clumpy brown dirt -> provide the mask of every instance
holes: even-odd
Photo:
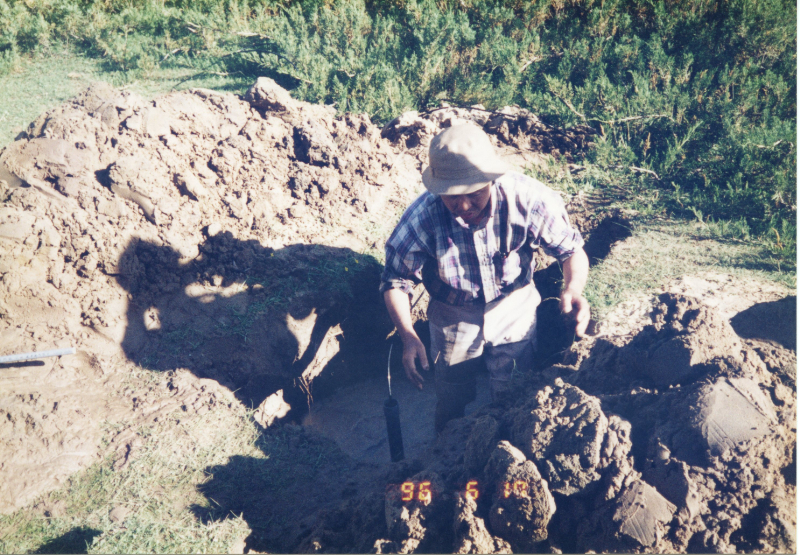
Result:
[[[385,524],[372,532],[375,552],[793,552],[796,548],[796,408],[793,377],[783,368],[796,366],[795,354],[771,340],[743,342],[716,309],[679,293],[663,293],[652,306],[649,325],[627,336],[602,335],[574,344],[556,365],[521,375],[509,396],[449,425],[432,450],[418,459],[400,464],[386,474]],[[336,551],[345,546],[325,542],[325,517],[301,547],[311,551]],[[416,485],[414,498],[404,502],[403,482]],[[432,495],[419,497],[419,484],[426,484]],[[775,327],[792,328],[795,322],[782,319]]]
[[[467,119],[485,128],[503,156],[520,167],[541,164],[548,155],[570,157],[590,145],[591,129],[553,130],[525,110],[446,109],[404,114],[381,130],[365,117],[299,102],[268,79],[260,79],[244,97],[196,89],[148,100],[99,84],[34,121],[24,136],[0,152],[0,355],[73,346],[77,355],[0,367],[0,511],[9,512],[58,487],[68,476],[111,452],[121,470],[137,455],[137,426],[181,410],[185,418],[240,402],[257,409],[252,418],[264,428],[260,443],[269,458],[233,457],[227,464],[208,469],[210,480],[199,488],[218,508],[194,510],[200,520],[242,514],[253,531],[246,544],[251,550],[335,552],[791,551],[795,549],[795,298],[781,293],[723,302],[689,280],[598,324],[598,336],[573,344],[550,299],[541,305],[540,368],[521,372],[511,395],[453,422],[427,449],[410,449],[404,462],[378,464],[297,423],[305,412],[309,423],[337,387],[357,400],[359,383],[384,375],[391,328],[377,293],[381,249],[399,214],[421,190],[420,177],[430,139],[442,128]],[[612,244],[631,235],[626,221],[616,214],[599,220],[581,197],[564,199],[594,262],[606,257]],[[535,279],[544,299],[557,295],[560,269],[542,254]],[[164,372],[167,379],[144,389],[130,385],[139,368]],[[413,312],[424,335],[424,296]],[[719,286],[729,292],[742,285],[734,281]],[[433,416],[414,414],[421,427]],[[401,368],[396,344],[392,368]]]
[[[168,372],[182,369],[199,378],[209,378],[249,406],[262,406],[255,418],[264,425],[309,405],[314,396],[382,366],[384,339],[391,329],[376,291],[380,265],[371,253],[379,253],[397,217],[421,189],[420,170],[427,157],[422,146],[413,151],[384,137],[365,115],[338,115],[330,108],[297,102],[268,79],[259,80],[245,98],[204,90],[174,93],[149,101],[101,83],[34,121],[24,135],[0,152],[0,352],[6,354],[73,346],[79,350],[75,356],[16,366],[2,373],[2,450],[15,456],[3,457],[0,509],[9,512],[100,457],[101,421],[114,428],[135,426],[136,421],[175,403],[176,388],[147,395],[126,389],[125,379],[137,366]],[[426,144],[441,125],[431,124],[419,144]],[[503,153],[516,148],[497,142]]]
[[[125,379],[137,366],[164,371],[186,370],[254,407],[281,391],[296,409],[317,393],[311,385],[320,375],[346,383],[368,367],[390,329],[376,290],[380,266],[370,252],[379,252],[386,228],[418,192],[420,161],[394,148],[364,116],[337,117],[327,108],[297,102],[268,81],[254,87],[248,99],[202,90],[174,93],[150,102],[100,83],[33,122],[25,135],[0,153],[2,207],[0,211],[0,348],[4,354],[74,346],[79,354],[6,370],[2,375],[2,471],[0,509],[9,512],[100,457],[101,424],[129,427],[145,414],[162,409],[178,388],[149,396],[126,390]]]

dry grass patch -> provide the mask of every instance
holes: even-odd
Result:
[[[225,552],[250,532],[243,519],[234,515],[224,520],[204,522],[196,517],[197,508],[208,507],[210,502],[196,487],[208,480],[206,468],[225,464],[234,454],[264,459],[264,453],[255,446],[258,432],[246,409],[238,403],[233,403],[230,408],[221,406],[202,415],[188,415],[179,409],[156,424],[138,429],[140,445],[132,461],[123,469],[115,471],[113,455],[72,477],[63,488],[45,495],[30,507],[0,517],[0,552],[73,552],[77,549],[88,549],[88,553],[135,552]]]
[[[602,262],[591,268],[586,294],[595,312],[595,318],[601,319],[618,304],[638,294],[650,293],[670,280],[686,275],[693,275],[709,271],[719,271],[730,275],[777,282],[792,288],[796,288],[796,274],[793,268],[785,269],[780,258],[773,256],[762,245],[730,239],[715,237],[706,225],[695,223],[685,223],[660,220],[645,222],[635,220],[632,224],[632,236],[614,246],[609,254]]]

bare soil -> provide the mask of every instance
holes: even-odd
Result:
[[[722,276],[689,277],[668,287],[658,299],[634,299],[594,327],[598,335],[574,344],[551,299],[540,306],[543,351],[537,369],[524,369],[512,394],[451,423],[439,439],[432,438],[431,396],[406,402],[407,459],[389,465],[379,406],[357,407],[367,391],[380,400],[392,328],[377,292],[382,245],[403,209],[420,192],[428,142],[439,130],[461,120],[471,120],[488,130],[502,155],[520,167],[543,163],[546,154],[570,157],[591,143],[591,129],[553,130],[525,110],[441,109],[424,114],[406,113],[381,130],[366,118],[296,101],[269,79],[261,78],[244,98],[200,89],[165,95],[150,102],[100,83],[33,122],[25,134],[0,153],[0,354],[76,346],[77,355],[0,367],[0,512],[14,512],[105,455],[113,454],[120,470],[137,455],[137,426],[181,410],[187,418],[239,402],[254,408],[268,460],[238,457],[208,470],[212,478],[199,487],[218,509],[194,508],[200,520],[242,513],[252,529],[247,550],[358,552],[647,551],[791,551],[795,549],[796,344],[795,298],[779,287],[771,291]],[[598,219],[579,197],[564,199],[596,262],[631,235],[619,213]],[[535,280],[545,300],[558,294],[559,268],[542,255]],[[130,377],[140,368],[167,373],[163,385],[132,388]],[[416,497],[407,502],[401,483],[412,482]],[[414,311],[424,333],[424,297]],[[394,345],[393,368],[399,382],[399,347]]]

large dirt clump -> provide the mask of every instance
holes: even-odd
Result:
[[[0,511],[14,510],[100,457],[107,427],[121,430],[111,444],[122,454],[130,452],[131,428],[173,406],[213,406],[214,399],[235,398],[259,409],[255,418],[265,426],[307,405],[330,389],[382,364],[376,358],[390,327],[376,290],[381,266],[370,253],[378,253],[400,213],[421,190],[420,173],[428,154],[423,146],[437,130],[472,116],[455,108],[439,111],[415,150],[390,136],[391,125],[381,130],[364,115],[339,115],[331,108],[297,101],[270,79],[260,78],[244,97],[201,89],[171,93],[149,101],[99,82],[73,99],[37,118],[17,140],[0,152],[0,351],[5,354],[72,346],[79,350],[75,356],[16,366],[2,375],[0,454],[5,453],[0,484]],[[140,367],[212,379],[194,387],[161,387],[149,392],[130,390],[125,379]],[[493,135],[502,156],[513,158],[520,149]],[[511,122],[531,119],[525,114],[502,116]],[[414,311],[423,314],[424,301]]]
[[[388,227],[419,190],[418,161],[392,146],[365,115],[336,116],[333,109],[298,102],[269,80],[259,80],[246,98],[199,89],[169,94],[150,101],[100,83],[38,118],[21,138],[0,152],[2,206],[0,210],[0,348],[4,354],[74,346],[78,355],[3,372],[2,471],[0,510],[8,511],[25,503],[100,456],[101,422],[133,424],[137,417],[158,410],[165,400],[124,390],[123,380],[137,365],[163,371],[185,370],[201,378],[210,378],[244,402],[257,406],[270,397],[266,412],[283,409],[277,396],[298,408],[317,393],[311,384],[323,373],[345,381],[358,375],[390,329],[377,294],[378,262],[366,252],[380,251]]]
[[[557,365],[521,376],[505,398],[447,426],[434,449],[420,460],[406,463],[385,477],[389,481],[418,484],[427,478],[441,494],[427,502],[438,507],[435,519],[416,518],[413,530],[402,524],[413,514],[414,499],[404,504],[396,494],[387,494],[387,535],[374,540],[376,552],[434,550],[464,553],[487,552],[770,552],[794,551],[796,544],[795,496],[796,398],[786,385],[787,375],[768,370],[766,358],[740,340],[729,323],[715,310],[686,295],[666,293],[657,298],[651,316],[652,324],[630,338],[595,338],[574,345]],[[434,544],[413,543],[429,536],[434,526],[442,534]],[[663,346],[671,344],[669,362],[661,360]],[[792,360],[794,353],[784,349],[782,356]],[[772,357],[781,347],[771,342]]]

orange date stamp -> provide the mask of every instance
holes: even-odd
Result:
[[[428,503],[432,501],[433,497],[433,492],[430,481],[415,482],[413,481],[405,481],[400,485],[401,501],[406,502],[418,501]],[[500,493],[504,498],[514,497],[523,498],[529,497],[529,483],[520,479],[512,482],[503,482],[499,485]],[[481,494],[481,489],[477,480],[470,480],[465,485],[461,493],[466,497],[473,500],[477,500]]]

